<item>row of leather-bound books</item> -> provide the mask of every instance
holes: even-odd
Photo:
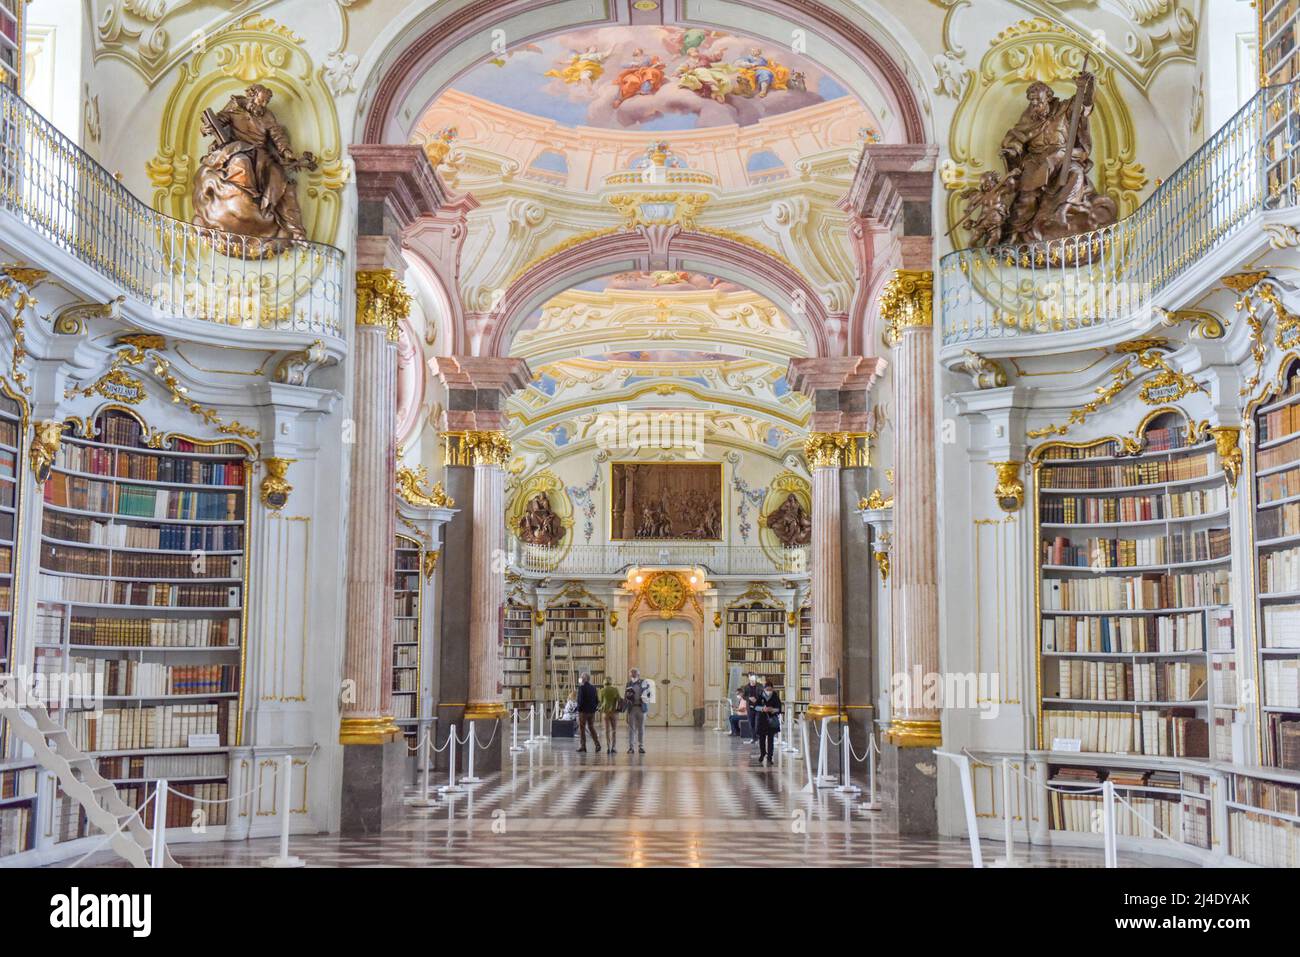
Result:
[[[1227,557],[1231,551],[1231,536],[1228,528],[1179,532],[1163,536],[1135,539],[1089,538],[1075,545],[1069,537],[1061,536],[1041,541],[1041,559],[1044,564],[1080,567],[1134,567],[1206,561]]]
[[[78,445],[73,442],[66,442],[61,445],[55,461],[55,468],[80,473],[176,484],[243,486],[247,466],[241,461],[208,461],[204,459],[128,452],[123,450]]]
[[[1076,489],[1129,487],[1195,479],[1208,476],[1210,461],[1208,454],[1163,460],[1147,460],[1105,465],[1071,466],[1052,466],[1042,468],[1039,473],[1041,486],[1048,489]]]
[[[1132,495],[1108,496],[1082,496],[1052,495],[1043,497],[1039,504],[1040,522],[1060,524],[1099,524],[1111,522],[1154,521],[1219,513],[1226,510],[1228,503],[1227,490],[1222,487],[1216,486],[1211,488]]]

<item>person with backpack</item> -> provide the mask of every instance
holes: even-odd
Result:
[[[599,693],[599,709],[603,717],[604,730],[606,734],[607,746],[606,753],[614,753],[616,745],[616,734],[618,715],[623,709],[623,698],[613,682],[612,677],[607,675],[604,680],[604,684]]]
[[[578,722],[580,737],[580,745],[577,751],[584,754],[587,750],[586,743],[587,734],[590,733],[597,752],[601,752],[601,746],[595,729],[595,715],[598,708],[598,694],[595,688],[591,683],[589,672],[582,672],[579,679],[579,684],[577,692],[577,702]]]
[[[624,700],[627,717],[629,740],[628,753],[632,753],[634,743],[639,753],[644,754],[644,729],[646,706],[646,698],[649,692],[649,683],[640,677],[639,670],[632,667],[628,683],[624,690]]]

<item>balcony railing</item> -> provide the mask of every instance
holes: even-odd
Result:
[[[269,251],[261,241],[211,230],[173,219],[146,206],[104,169],[8,88],[0,88],[0,208],[67,254],[87,264],[162,318],[188,318],[239,328],[299,332],[342,339],[344,253],[331,245],[287,240]]]
[[[711,575],[806,575],[809,567],[809,549],[805,547],[767,549],[761,546],[734,546],[687,541],[637,542],[549,547],[524,544],[511,538],[512,564],[521,571],[538,574],[585,575],[618,575],[632,567],[700,567]]]
[[[1108,227],[1069,238],[1023,246],[962,249],[944,256],[940,264],[943,344],[947,347],[1047,333],[1060,333],[1121,322],[1154,304],[1155,296],[1256,213],[1297,205],[1297,148],[1300,144],[1300,82],[1262,89],[1128,217]]]

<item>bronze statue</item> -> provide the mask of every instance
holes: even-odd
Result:
[[[1087,60],[1075,79],[1077,94],[1065,100],[1056,97],[1050,85],[1036,80],[1027,90],[1028,104],[1017,124],[1003,136],[1001,151],[1014,191],[1014,201],[999,241],[1015,245],[1062,238],[1097,229],[1115,222],[1118,214],[1116,201],[1096,191],[1089,178],[1092,167],[1089,116],[1093,107],[1096,77],[1087,70]],[[980,236],[987,237],[991,229],[987,227]]]
[[[995,246],[1001,243],[1010,212],[1011,203],[1016,191],[1016,176],[1012,173],[1000,179],[996,173],[989,171],[982,175],[977,188],[967,189],[960,196],[967,203],[964,218],[958,225],[969,223],[971,229],[970,246]]]
[[[272,242],[250,244],[250,255],[261,255],[278,249],[285,240],[303,240],[307,238],[291,172],[300,169],[316,170],[318,162],[310,151],[295,156],[287,132],[267,106],[273,94],[264,86],[252,85],[243,96],[233,95],[225,108],[216,113],[205,109],[201,130],[214,141],[200,162],[193,187],[195,225]]]
[[[772,531],[783,546],[788,547],[807,545],[811,543],[812,531],[810,517],[794,493],[790,493],[777,509],[767,515],[764,519],[765,525]]]
[[[565,530],[559,517],[553,510],[545,492],[538,492],[528,502],[518,521],[519,537],[524,543],[543,546],[554,546],[562,540]]]

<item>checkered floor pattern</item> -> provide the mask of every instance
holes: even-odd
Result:
[[[649,729],[645,754],[575,752],[576,743],[563,739],[508,756],[505,769],[456,794],[437,795],[431,808],[408,807],[403,823],[381,835],[366,837],[332,835],[294,836],[291,851],[314,867],[748,867],[747,855],[761,845],[765,862],[781,867],[970,867],[970,849],[965,839],[904,837],[892,833],[879,812],[860,811],[861,795],[846,798],[829,789],[805,794],[803,759],[781,756],[774,767],[757,766],[751,743],[705,729]],[[250,866],[278,852],[278,841],[260,839],[241,842],[172,845],[173,856],[187,867]],[[1101,850],[1017,846],[1018,864],[1041,867],[1101,867]],[[1124,854],[1123,866],[1180,866],[1175,859]],[[125,863],[108,852],[87,860],[87,866],[119,866]],[[986,861],[1001,855],[1002,845],[985,842]],[[446,784],[445,773],[434,779],[434,786]],[[413,787],[407,801],[419,796]]]

